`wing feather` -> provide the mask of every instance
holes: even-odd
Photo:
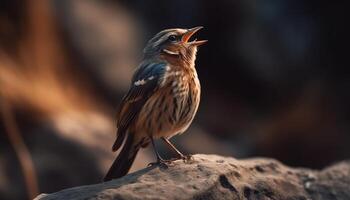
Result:
[[[118,129],[117,134],[117,138],[112,148],[115,152],[121,146],[123,142],[128,129],[130,125],[136,118],[142,108],[151,95],[158,89],[159,83],[162,79],[166,70],[167,63],[161,62],[159,63],[150,63],[142,64],[137,70],[134,74],[130,88],[128,92],[124,97],[118,111],[117,116],[117,127]]]

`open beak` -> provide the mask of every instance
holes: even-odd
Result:
[[[204,27],[200,26],[197,26],[199,27],[196,27],[189,29],[188,30],[182,37],[181,39],[183,43],[186,43],[192,45],[199,46],[207,42],[207,40],[201,40],[197,41],[196,39],[193,41],[189,42],[189,41],[191,37],[192,36],[198,31]]]

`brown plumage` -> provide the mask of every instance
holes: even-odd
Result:
[[[129,92],[124,97],[119,109],[117,119],[117,138],[113,146],[113,151],[119,150],[124,141],[124,146],[105,177],[104,181],[106,181],[123,176],[128,172],[134,160],[139,149],[146,146],[151,142],[155,149],[153,139],[161,138],[167,144],[183,159],[187,158],[172,145],[168,139],[177,134],[183,133],[190,125],[197,111],[200,99],[200,85],[195,67],[195,60],[198,46],[205,43],[207,41],[189,41],[190,37],[202,27],[197,27],[192,29],[168,29],[160,32],[149,41],[144,51],[145,58],[134,74]],[[162,163],[166,162],[159,155],[156,149],[157,163]]]

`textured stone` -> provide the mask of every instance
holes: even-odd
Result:
[[[180,160],[173,163],[167,168],[149,167],[126,176],[112,181],[93,185],[83,186],[67,189],[51,194],[43,194],[37,197],[36,200],[71,199],[103,199],[107,200],[116,199],[138,199],[142,200],[153,199],[165,200],[182,199],[194,199],[199,200],[216,199],[241,200],[239,199],[258,200],[322,200],[334,199],[341,200],[350,199],[350,162],[342,162],[327,168],[321,171],[306,169],[288,167],[273,159],[259,158],[242,160],[214,155],[195,155],[194,160],[186,163]]]

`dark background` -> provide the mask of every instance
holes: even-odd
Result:
[[[243,158],[260,156],[276,158],[287,165],[320,169],[334,162],[349,158],[350,152],[350,123],[350,89],[348,53],[348,15],[345,2],[286,0],[273,1],[229,0],[206,1],[200,0],[189,0],[166,1],[162,0],[140,1],[124,0],[120,1],[18,0],[2,0],[0,4],[0,101],[1,105],[0,132],[0,199],[24,199],[39,193],[48,193],[77,185],[98,183],[116,155],[109,150],[115,137],[114,115],[122,96],[127,90],[132,73],[140,60],[143,46],[150,37],[164,28],[204,26],[198,35],[198,39],[209,39],[208,43],[199,49],[196,66],[202,85],[202,98],[199,111],[191,127],[184,135],[174,138],[175,143],[186,153],[210,153]],[[151,149],[146,149],[138,155],[133,171],[142,168],[154,159]],[[163,155],[172,156],[159,142]],[[27,169],[29,177],[26,184],[23,169]]]

